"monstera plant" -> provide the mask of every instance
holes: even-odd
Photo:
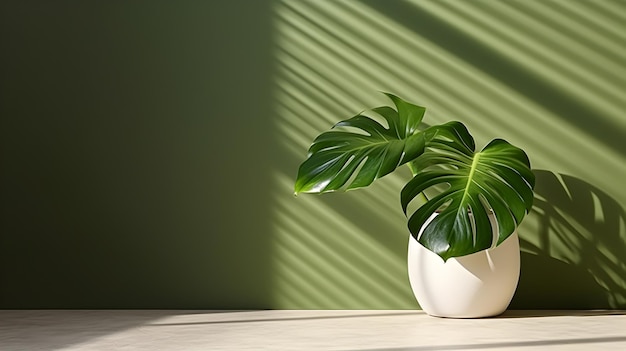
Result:
[[[410,103],[392,94],[387,94],[394,106],[377,107],[370,110],[381,117],[377,119],[361,114],[339,122],[314,140],[308,152],[308,156],[299,168],[294,193],[323,193],[361,188],[405,165],[411,170],[413,177],[401,191],[400,201],[405,213],[415,198],[422,204],[409,215],[408,226],[412,236],[424,247],[440,256],[444,262],[451,258],[464,256],[497,246],[513,233],[532,206],[534,178],[527,155],[520,149],[501,139],[495,139],[481,150],[476,152],[473,138],[462,122],[454,121],[443,124],[426,126],[422,121],[426,109]]]

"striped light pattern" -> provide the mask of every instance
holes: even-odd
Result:
[[[626,2],[616,0],[594,1],[572,0],[525,1],[385,1],[277,0],[274,7],[275,39],[275,158],[273,224],[274,305],[278,308],[417,308],[406,278],[406,247],[409,233],[399,203],[399,191],[410,176],[407,170],[387,176],[369,188],[341,194],[292,196],[297,169],[314,137],[337,122],[370,107],[389,103],[379,91],[388,91],[427,108],[425,122],[433,124],[455,119],[463,121],[474,135],[480,148],[493,138],[503,138],[527,151],[538,177],[536,207],[519,229],[524,257],[539,258],[554,266],[553,271],[542,271],[522,262],[522,281],[513,305],[520,307],[551,307],[540,287],[549,285],[551,274],[579,274],[590,287],[600,292],[592,301],[575,291],[569,307],[626,308],[626,186]]]

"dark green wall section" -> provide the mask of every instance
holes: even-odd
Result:
[[[411,309],[419,307],[410,293],[406,270],[408,233],[398,194],[410,174],[405,170],[382,179],[368,189],[326,196],[292,195],[295,174],[313,137],[336,122],[368,108],[388,103],[379,91],[388,91],[427,107],[426,121],[462,120],[472,131],[480,147],[497,136],[527,150],[538,178],[535,207],[520,229],[523,274],[512,308],[626,308],[626,191],[623,185],[626,172],[626,103],[624,88],[626,84],[626,3],[616,0],[487,1],[300,1],[65,1],[2,1],[0,9],[0,308],[195,308],[218,309],[263,308]]]
[[[57,1],[3,1],[0,5],[0,92],[0,307],[98,307],[260,308],[269,306],[268,216],[269,170],[267,160],[271,98],[271,8],[266,1]]]

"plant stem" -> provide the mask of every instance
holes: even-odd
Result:
[[[418,172],[417,167],[413,164],[412,160],[411,162],[408,162],[407,165],[411,172],[413,177],[415,177],[416,176]]]
[[[407,165],[409,168],[411,172],[413,177],[415,177],[418,173],[418,168],[414,165],[412,161],[410,162],[408,162]],[[429,200],[427,196],[422,192],[419,195],[419,196],[424,202],[428,202]]]

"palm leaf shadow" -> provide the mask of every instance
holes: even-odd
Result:
[[[520,233],[520,242],[522,253],[522,270],[517,292],[511,304],[512,309],[531,309],[622,308],[626,307],[626,229],[626,215],[622,206],[609,195],[596,187],[576,177],[554,173],[543,170],[534,170],[536,178],[535,199],[532,211],[538,219],[538,230],[533,233]]]

